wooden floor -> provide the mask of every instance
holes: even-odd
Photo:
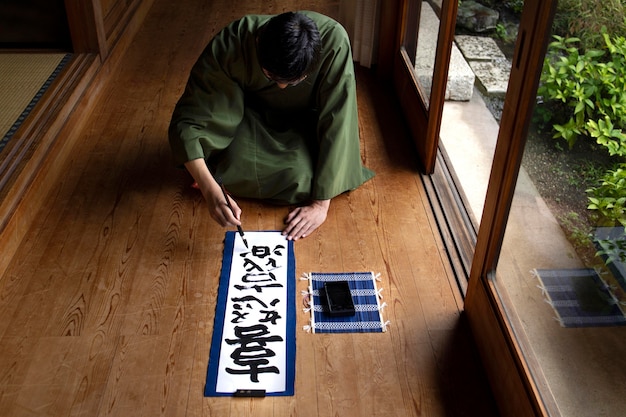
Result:
[[[388,333],[327,335],[305,333],[308,315],[298,310],[296,396],[259,399],[203,398],[203,394],[225,230],[212,223],[199,193],[191,189],[188,175],[171,166],[166,133],[169,117],[194,61],[214,32],[239,15],[309,8],[335,16],[338,1],[263,1],[237,2],[222,0],[156,0],[147,20],[91,115],[60,181],[0,282],[0,416],[407,416],[496,416],[495,407],[462,313],[462,300],[450,276],[406,132],[390,94],[367,69],[358,69],[358,93],[364,160],[378,175],[358,190],[334,199],[326,223],[315,234],[295,244],[297,274],[313,271],[380,271],[387,318],[391,322]],[[241,200],[244,227],[248,230],[279,230],[288,209]],[[298,280],[298,294],[307,284]]]

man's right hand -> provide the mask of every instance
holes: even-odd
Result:
[[[224,227],[241,225],[240,219],[241,213],[241,209],[233,198],[228,196],[232,208],[232,212],[228,205],[223,192],[220,186],[211,174],[204,160],[202,159],[196,159],[186,162],[185,166],[196,182],[208,206],[210,216],[219,224]]]

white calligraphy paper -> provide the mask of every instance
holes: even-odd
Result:
[[[295,336],[288,332],[289,267],[289,249],[291,243],[279,232],[246,232],[245,237],[249,245],[247,249],[238,233],[234,237],[228,284],[228,294],[226,298],[216,383],[215,389],[216,393],[233,393],[238,390],[264,390],[268,393],[279,393],[287,390],[288,360],[294,361],[288,357],[288,341]],[[229,269],[224,264],[222,274]],[[227,262],[226,249],[224,262]]]

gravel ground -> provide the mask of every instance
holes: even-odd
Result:
[[[597,179],[611,164],[606,155],[606,151],[593,143],[580,139],[571,150],[563,139],[552,138],[552,130],[542,131],[531,125],[525,148],[522,164],[539,192],[583,260],[592,262],[595,251],[587,236],[593,231],[594,223],[591,211],[587,209],[588,200],[585,190],[597,184]],[[502,99],[483,96],[486,104],[496,119],[500,121],[502,110]]]

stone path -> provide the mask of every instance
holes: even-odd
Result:
[[[439,28],[440,21],[435,12],[428,2],[424,1],[421,9],[415,67],[415,72],[420,85],[424,88],[426,95],[430,94]],[[456,101],[467,101],[471,98],[474,88],[475,77],[473,72],[463,57],[456,45],[453,45],[449,70],[445,99]]]
[[[476,77],[477,85],[483,93],[492,96],[504,97],[506,93],[511,66],[511,64],[492,38],[480,36],[458,35],[455,38],[455,42],[458,47],[471,68]]]
[[[484,36],[456,35],[452,49],[445,100],[460,101],[469,101],[472,97],[475,83],[483,94],[490,96],[505,97],[511,65],[492,37]],[[432,76],[439,26],[439,20],[433,9],[428,2],[423,1],[420,19],[420,30],[418,36],[418,43],[415,68],[416,75],[425,92],[429,95],[432,82]]]

